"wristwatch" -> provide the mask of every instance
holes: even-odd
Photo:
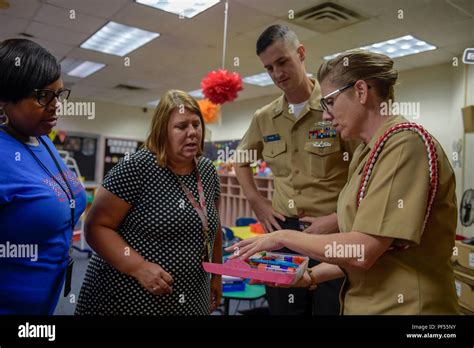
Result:
[[[311,283],[309,287],[309,290],[314,290],[316,289],[318,285],[315,278],[311,275],[314,274],[313,270],[311,268],[307,268],[307,270],[309,274],[311,281]]]

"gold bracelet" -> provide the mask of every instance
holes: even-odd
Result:
[[[311,281],[311,283],[309,287],[309,290],[314,290],[316,289],[318,285],[316,281],[317,280],[312,277],[312,274],[314,274],[313,270],[310,268],[307,269],[307,270],[309,274]]]

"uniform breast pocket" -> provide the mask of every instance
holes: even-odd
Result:
[[[266,143],[262,152],[263,158],[270,168],[275,176],[289,176],[290,170],[288,164],[288,158],[287,153],[286,142],[282,141],[277,142],[272,142]]]
[[[310,173],[317,178],[323,178],[331,174],[331,171],[338,168],[343,160],[343,155],[341,152],[341,145],[338,139],[324,139],[312,142],[307,142],[304,147],[309,156]]]

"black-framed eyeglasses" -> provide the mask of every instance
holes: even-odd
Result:
[[[355,84],[355,82],[353,82],[332,92],[325,96],[321,98],[320,103],[321,108],[325,111],[328,111],[328,103],[327,98],[332,97],[333,97],[338,94],[343,92],[348,89],[354,86]]]
[[[48,89],[35,89],[34,91],[37,102],[42,106],[46,106],[50,104],[56,97],[59,102],[61,102],[68,99],[71,91],[70,89],[61,89],[57,91],[58,92]]]

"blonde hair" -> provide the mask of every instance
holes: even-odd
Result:
[[[167,154],[166,147],[168,140],[168,125],[172,114],[175,109],[180,109],[184,108],[193,113],[199,116],[202,128],[202,137],[197,156],[201,156],[203,152],[205,133],[205,125],[201,110],[197,101],[184,91],[176,90],[169,90],[161,98],[155,110],[152,120],[149,134],[144,144],[145,147],[156,155],[158,164],[161,166],[167,166]]]
[[[398,71],[392,67],[394,63],[392,59],[385,55],[362,50],[353,50],[341,54],[334,58],[322,64],[318,71],[317,78],[320,84],[328,77],[331,84],[341,86],[361,80],[370,81],[380,98],[384,101],[389,99],[394,100],[394,86],[398,77]]]

